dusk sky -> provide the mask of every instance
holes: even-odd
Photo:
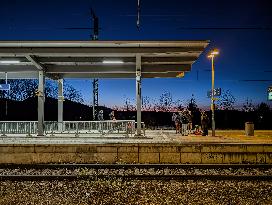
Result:
[[[100,27],[99,40],[211,40],[210,45],[197,61],[193,64],[191,72],[181,79],[143,79],[142,95],[157,98],[165,91],[169,91],[175,100],[187,101],[193,93],[198,104],[205,107],[210,105],[210,100],[206,95],[211,86],[211,63],[207,57],[207,52],[213,48],[219,48],[220,54],[215,61],[215,86],[225,90],[229,89],[237,99],[236,106],[242,105],[248,97],[254,103],[267,102],[267,89],[272,83],[271,51],[272,47],[272,7],[269,0],[234,0],[218,1],[211,0],[207,1],[159,0],[141,0],[141,8],[140,31],[136,26],[137,0],[131,0],[46,0],[0,0],[0,40],[89,40],[92,31],[87,29],[77,30],[64,28],[79,27],[90,27],[92,23],[90,16],[90,7],[92,7],[99,18]],[[99,84],[99,104],[109,106],[124,104],[124,97],[135,99],[135,80],[110,80],[100,79]],[[92,89],[90,79],[84,80],[74,80],[68,81],[83,93],[86,104],[90,103]],[[203,28],[201,29],[189,29],[191,28]]]

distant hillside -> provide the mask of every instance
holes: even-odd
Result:
[[[19,101],[7,100],[7,116],[6,113],[6,99],[0,99],[0,121],[6,120],[21,121],[33,121],[37,120],[37,98],[29,98],[23,101]],[[64,100],[64,120],[68,121],[79,120],[92,120],[92,107],[79,103],[68,100]],[[46,98],[45,103],[45,121],[57,121],[57,117],[58,113],[57,110],[58,104],[57,106],[58,100],[53,98]],[[102,108],[107,116],[110,113],[111,109],[104,107],[99,107],[99,111]]]

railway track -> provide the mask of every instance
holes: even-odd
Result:
[[[93,176],[89,175],[0,175],[0,181],[41,181],[64,180],[72,180],[70,181],[79,180],[96,180],[100,179],[109,180],[117,180],[115,179],[124,180],[164,180],[162,181],[169,180],[240,180],[242,181],[247,180],[272,181],[272,175],[97,175]]]
[[[134,168],[143,169],[163,169],[167,168],[172,169],[190,169],[194,168],[201,169],[226,169],[230,168],[235,169],[246,168],[244,169],[253,168],[267,169],[272,168],[272,164],[0,164],[0,169],[77,169],[81,168],[96,169],[130,169]]]
[[[117,179],[122,180],[253,180],[268,181],[272,180],[272,175],[270,170],[268,173],[262,171],[272,169],[272,165],[262,164],[257,165],[245,164],[203,164],[126,164],[27,164],[23,165],[5,164],[1,164],[0,169],[10,171],[12,174],[0,174],[0,181],[40,181],[63,180],[96,180],[100,179],[111,180]],[[145,170],[145,172],[140,174],[133,173],[127,174],[122,174],[114,172],[103,173],[104,170],[135,170],[133,169]],[[200,170],[200,174],[192,174],[190,171],[186,174],[169,174],[169,170],[176,170],[174,169],[191,170],[195,169]],[[237,170],[239,169],[246,170],[244,174],[241,174],[239,170],[238,174],[233,173],[229,174],[217,174],[221,171],[225,169]],[[72,172],[68,174],[54,174],[55,170],[72,170]],[[160,174],[154,174],[146,172],[148,169],[161,170]],[[260,169],[262,174],[250,173],[250,169]],[[31,174],[23,173],[27,170],[35,170],[35,174]],[[91,169],[96,171],[91,174],[85,173],[84,170],[90,170]],[[82,172],[73,173],[75,169],[83,170]],[[44,170],[49,170],[49,174],[43,174],[42,174]],[[212,170],[216,170],[215,174],[209,174]],[[206,174],[201,173],[204,170],[209,170]],[[17,170],[17,174],[13,174],[13,170]],[[103,174],[100,173],[101,169]],[[53,174],[50,174],[51,170]]]

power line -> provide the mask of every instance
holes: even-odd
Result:
[[[137,21],[136,24],[139,31],[140,28],[140,0],[137,0]]]
[[[272,30],[272,27],[270,26],[261,26],[259,27],[182,27],[176,28],[179,30]]]

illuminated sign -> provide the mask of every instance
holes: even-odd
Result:
[[[271,100],[272,102],[272,87],[271,85],[268,89],[268,100]]]
[[[0,84],[0,90],[10,90],[10,84]]]
[[[220,96],[221,94],[221,88],[215,88],[214,91],[214,96]],[[209,91],[208,90],[207,95],[210,99],[212,97],[212,93],[213,92]]]

